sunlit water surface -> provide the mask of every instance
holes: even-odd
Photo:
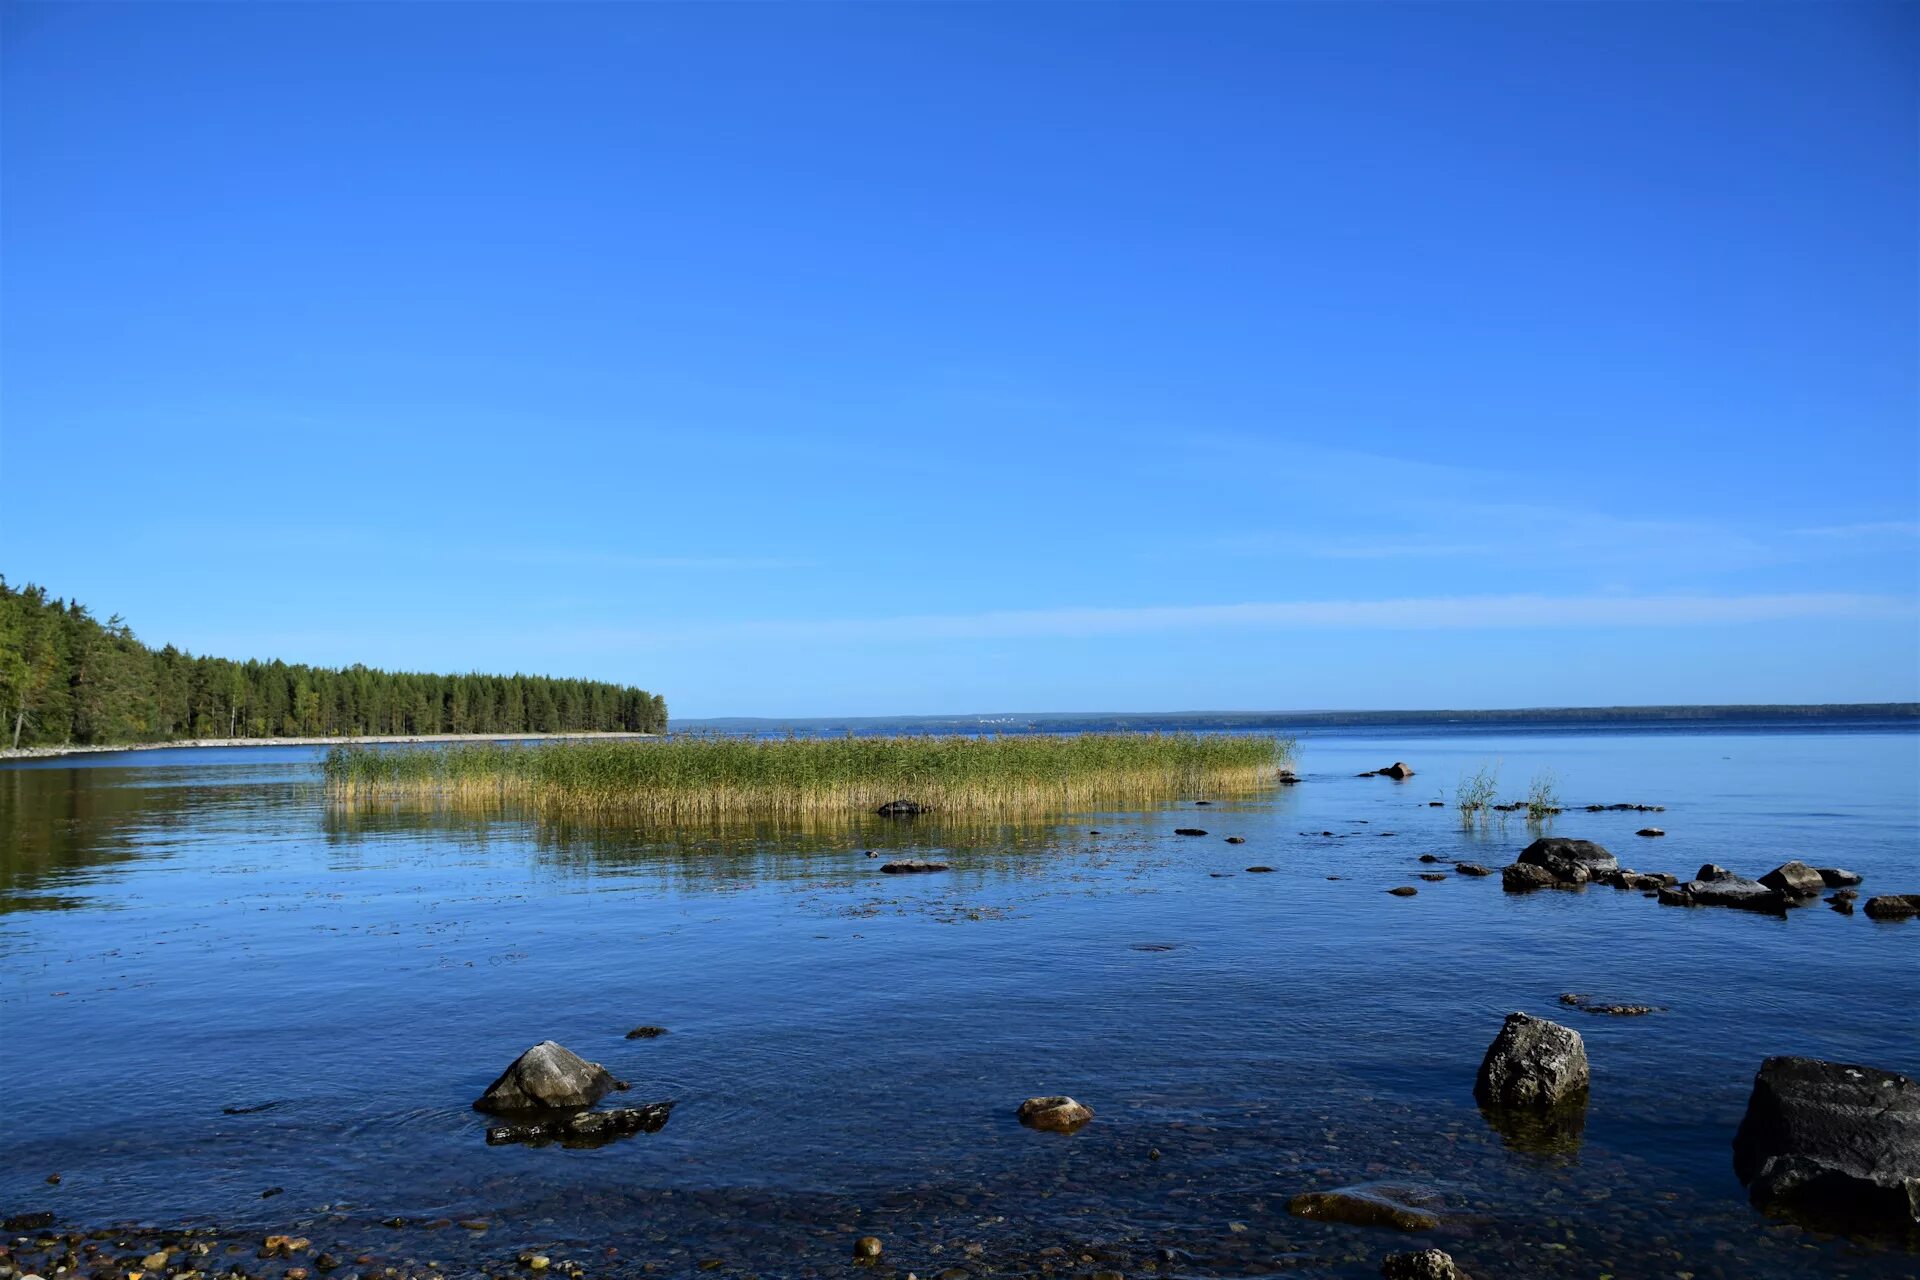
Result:
[[[1729,1145],[1757,1066],[1769,1054],[1812,1054],[1920,1074],[1920,928],[1808,907],[1786,919],[1669,907],[1614,889],[1508,896],[1497,879],[1417,880],[1459,858],[1499,867],[1535,834],[1520,818],[1468,830],[1446,806],[1463,773],[1496,761],[1507,795],[1550,768],[1565,801],[1661,803],[1664,814],[1567,812],[1550,830],[1603,842],[1632,867],[1688,873],[1707,860],[1753,876],[1792,856],[1862,872],[1865,892],[1920,892],[1920,736],[1897,730],[1825,732],[1796,728],[1734,732],[1333,730],[1302,739],[1301,785],[1249,797],[1011,826],[856,818],[807,830],[565,830],[515,817],[329,812],[306,749],[179,750],[0,769],[0,1053],[10,1098],[0,1142],[0,1211],[54,1210],[67,1223],[204,1222],[366,1239],[386,1220],[488,1219],[485,1236],[449,1229],[412,1248],[452,1269],[528,1246],[603,1251],[671,1273],[842,1274],[853,1235],[883,1235],[887,1270],[1026,1269],[1047,1249],[1164,1273],[1367,1275],[1412,1237],[1290,1218],[1293,1193],[1371,1179],[1422,1183],[1448,1206],[1435,1242],[1487,1275],[1911,1276],[1920,1257],[1900,1244],[1831,1238],[1757,1216],[1732,1176]],[[552,1037],[634,1083],[623,1101],[676,1100],[666,1128],[594,1150],[487,1146],[471,1101],[520,1050]],[[1518,1008],[1567,1021],[1585,1035],[1594,1078],[1585,1134],[1554,1152],[1510,1147],[1473,1106],[1471,1080],[1503,1014]],[[1062,1091],[1092,1106],[1098,1119],[1071,1138],[1022,1129],[1013,1116],[1021,1098]],[[1665,1007],[1645,1018],[1593,1017],[1558,1005],[1563,991]],[[952,872],[912,878],[881,875],[882,860],[938,856]],[[1351,776],[1399,758],[1419,771],[1406,783]],[[653,1041],[623,1038],[640,1023],[670,1029]]]

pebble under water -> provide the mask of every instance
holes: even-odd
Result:
[[[1785,917],[1663,906],[1631,890],[1504,894],[1497,871],[1539,832],[1598,840],[1634,868],[1687,875],[1709,860],[1754,876],[1792,857],[1862,873],[1862,895],[1920,891],[1920,734],[1798,727],[1731,732],[1335,730],[1302,739],[1295,787],[1021,823],[883,819],[687,830],[569,828],[512,815],[329,811],[306,748],[159,751],[0,768],[0,1062],[13,1093],[0,1143],[0,1217],[52,1212],[58,1229],[115,1228],[101,1256],[165,1242],[211,1242],[198,1267],[279,1276],[312,1260],[257,1257],[264,1232],[297,1232],[352,1275],[526,1271],[525,1257],[590,1274],[930,1277],[1024,1274],[1375,1276],[1385,1253],[1438,1245],[1475,1277],[1911,1277],[1920,1241],[1829,1234],[1756,1214],[1732,1173],[1730,1143],[1762,1058],[1801,1053],[1920,1074],[1920,926],[1806,906]],[[597,1147],[490,1145],[472,1102],[518,1053],[552,1038],[633,1085],[602,1105],[676,1104],[666,1125]],[[1546,1135],[1501,1131],[1473,1103],[1479,1058],[1513,1009],[1565,1022],[1584,1036],[1594,1078],[1583,1129]],[[1415,1233],[1293,1217],[1291,1196],[1357,1184],[1412,1189],[1440,1221]],[[1462,774],[1497,762],[1505,796],[1549,768],[1570,811],[1535,829],[1520,815],[1464,828],[1449,803]],[[1078,1098],[1096,1117],[1071,1135],[1022,1127],[1020,1101],[1053,1093]],[[1653,839],[1645,812],[1584,812],[1616,801],[1662,805]],[[1417,770],[1407,781],[1354,775],[1398,760]],[[883,874],[906,859],[949,864],[946,872]],[[883,1241],[879,1259],[854,1262],[863,1236]]]

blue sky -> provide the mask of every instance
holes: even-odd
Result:
[[[210,653],[435,669],[515,669],[629,680],[666,693],[675,714],[842,714],[1020,709],[1357,708],[1920,698],[1919,11],[1913,5],[309,5],[5,6],[0,571],[126,616],[144,638]]]

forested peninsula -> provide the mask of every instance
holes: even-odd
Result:
[[[0,580],[0,747],[83,746],[225,738],[665,731],[668,710],[662,697],[639,688],[595,681],[536,676],[394,672],[360,666],[329,668],[282,662],[194,656],[171,645],[156,650],[142,643],[118,614],[100,622],[80,603],[55,599],[39,586],[13,587]]]

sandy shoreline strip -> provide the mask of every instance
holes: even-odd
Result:
[[[259,738],[225,738],[108,745],[69,745],[53,747],[0,748],[0,760],[39,759],[76,755],[195,748],[225,748],[287,746],[324,746],[348,744],[427,744],[465,742],[575,740],[593,739],[608,740],[643,739],[660,736],[646,733],[584,731],[556,733],[499,733],[404,735],[318,736]]]

